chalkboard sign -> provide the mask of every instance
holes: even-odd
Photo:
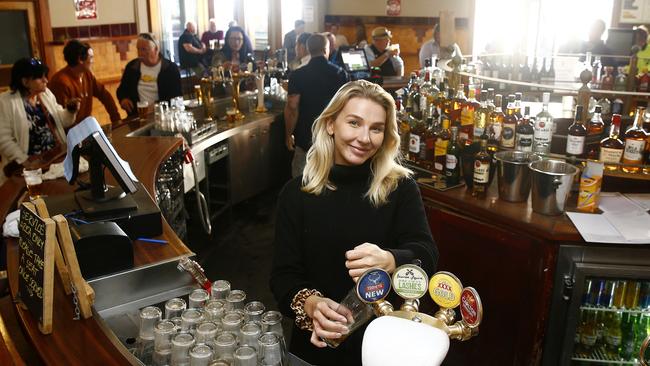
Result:
[[[44,335],[52,332],[53,279],[54,265],[54,245],[53,240],[56,234],[56,229],[54,221],[48,218],[44,219],[36,215],[34,206],[30,203],[22,203],[19,225],[19,282],[18,291],[20,300],[39,323],[39,328]]]
[[[27,10],[0,10],[0,64],[12,64],[20,58],[25,57],[31,57],[32,53],[30,38],[28,16]]]

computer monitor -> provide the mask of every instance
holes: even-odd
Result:
[[[348,73],[363,72],[370,72],[369,64],[364,50],[360,49],[349,49],[347,50],[342,50],[341,53],[343,64],[345,69]]]
[[[614,28],[610,28],[608,31],[608,37],[606,41],[606,45],[611,51],[612,55],[622,56],[626,56],[630,55],[630,50],[634,43],[634,37],[635,37],[633,29]]]

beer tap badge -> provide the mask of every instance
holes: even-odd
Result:
[[[358,296],[364,303],[373,303],[384,299],[390,291],[391,285],[390,275],[385,271],[381,269],[370,269],[363,274],[358,280],[356,290]]]
[[[440,271],[433,275],[429,283],[429,293],[433,300],[442,308],[456,308],[460,303],[460,297],[463,286],[460,280],[450,272]]]
[[[480,298],[477,292],[473,287],[467,287],[462,290],[461,297],[461,303],[460,310],[462,318],[470,327],[477,327],[480,323],[482,319],[483,312],[482,305]]]
[[[418,299],[426,294],[428,282],[428,277],[425,271],[417,265],[407,264],[397,268],[393,274],[392,279],[392,285],[395,292],[401,297],[405,299]]]

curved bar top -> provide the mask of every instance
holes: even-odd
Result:
[[[55,275],[54,293],[53,330],[50,335],[43,335],[39,330],[35,319],[19,305],[15,304],[15,310],[25,334],[46,364],[51,365],[131,365],[137,362],[126,350],[112,333],[106,330],[106,326],[97,314],[88,319],[73,320],[74,308],[72,296],[66,296],[59,277]],[[174,137],[124,137],[130,128],[126,125],[115,130],[113,134],[113,145],[122,158],[128,161],[136,176],[153,196],[157,171],[160,164],[182,145],[182,139]],[[134,263],[136,267],[193,254],[182,242],[163,218],[163,234],[159,237],[168,241],[167,245],[154,245],[134,242]],[[26,189],[23,179],[19,177],[11,177],[0,188],[0,217],[4,218],[10,212],[16,209],[16,204]],[[7,269],[12,298],[16,298],[17,284],[18,251],[16,239],[7,239]],[[44,193],[51,195],[72,192],[74,188],[63,179],[44,182]]]

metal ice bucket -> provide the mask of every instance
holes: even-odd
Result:
[[[540,157],[531,152],[513,151],[503,151],[495,154],[495,158],[497,161],[497,170],[499,198],[506,201],[515,202],[527,201],[530,192],[531,182],[529,163],[540,160]]]
[[[563,213],[565,209],[565,205],[571,189],[574,177],[578,170],[575,166],[562,161],[552,160],[540,160],[529,163],[529,167],[532,173],[532,207],[534,212],[546,215],[559,215]]]

